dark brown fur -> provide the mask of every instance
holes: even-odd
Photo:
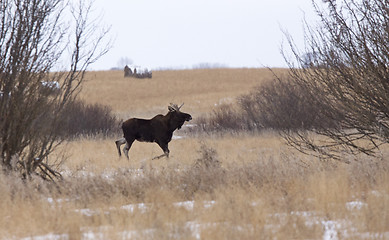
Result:
[[[127,143],[123,150],[128,159],[128,151],[130,150],[131,146],[135,140],[142,142],[156,142],[160,146],[164,153],[164,154],[158,157],[169,156],[168,144],[171,140],[174,131],[181,128],[185,121],[189,121],[192,119],[191,115],[180,111],[180,107],[177,107],[177,105],[173,105],[169,106],[169,112],[165,115],[158,115],[150,119],[143,119],[133,118],[129,119],[122,124],[122,128],[124,136],[124,139],[120,139],[115,142],[118,150],[119,156],[121,156],[120,145]]]

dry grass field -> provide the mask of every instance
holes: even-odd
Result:
[[[123,71],[115,71],[93,72],[88,74],[81,94],[81,98],[90,103],[99,103],[111,106],[114,112],[120,117],[126,119],[130,117],[151,117],[158,113],[163,113],[167,110],[167,105],[171,102],[179,104],[185,103],[184,109],[189,112],[195,117],[198,115],[208,111],[216,104],[232,102],[234,98],[242,94],[246,93],[255,86],[266,80],[272,79],[272,73],[266,69],[199,69],[196,70],[157,71],[153,73],[153,79],[145,79],[123,78]],[[273,70],[281,74],[285,70]]]
[[[54,184],[35,179],[28,183],[0,174],[0,239],[222,239],[389,239],[389,152],[384,149],[379,160],[362,156],[345,156],[353,160],[350,165],[329,160],[325,161],[296,152],[283,143],[277,134],[270,131],[260,133],[202,134],[190,135],[183,129],[175,132],[174,138],[170,143],[170,158],[150,160],[163,152],[156,144],[134,142],[130,152],[130,160],[118,157],[113,138],[83,137],[63,144],[50,158],[63,161],[61,168],[63,179]],[[118,118],[140,117],[149,118],[159,113],[166,114],[169,102],[186,103],[181,110],[191,114],[194,118],[210,112],[220,103],[233,103],[235,98],[272,77],[267,69],[211,69],[205,70],[155,71],[152,79],[123,78],[122,71],[90,72],[79,96],[89,103],[98,103],[111,106]],[[285,70],[277,69],[278,74],[284,74]]]

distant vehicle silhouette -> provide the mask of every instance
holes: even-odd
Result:
[[[150,71],[146,68],[136,67],[132,67],[132,68],[127,65],[124,68],[124,77],[128,77],[143,78],[152,78],[152,71]]]

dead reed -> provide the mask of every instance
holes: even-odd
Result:
[[[72,239],[93,238],[125,239],[130,238],[226,239],[311,238],[321,238],[326,234],[334,234],[341,239],[356,239],[365,237],[387,238],[389,220],[387,215],[389,201],[388,160],[361,159],[350,164],[328,163],[291,153],[289,149],[276,145],[273,136],[265,136],[274,146],[261,153],[262,147],[249,148],[259,143],[257,137],[235,136],[211,139],[213,143],[206,144],[200,139],[192,139],[182,146],[189,151],[197,140],[194,153],[186,157],[177,156],[156,161],[147,160],[141,167],[138,163],[106,156],[105,162],[91,160],[86,163],[68,164],[64,180],[54,185],[37,179],[30,182],[16,181],[10,176],[1,175],[0,188],[2,199],[0,206],[0,235],[6,238],[19,238],[32,236],[63,235]],[[256,153],[254,158],[241,161],[238,157],[245,148]],[[228,152],[230,158],[222,152],[236,140],[244,142]],[[88,141],[98,145],[108,140],[84,139],[80,144],[85,146]]]

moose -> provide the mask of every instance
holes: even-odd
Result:
[[[191,115],[180,111],[180,109],[183,105],[179,106],[175,104],[171,104],[168,107],[169,112],[165,115],[160,114],[156,116],[151,119],[143,119],[133,118],[129,119],[122,123],[122,128],[124,137],[119,139],[115,141],[119,156],[121,156],[120,145],[125,144],[123,151],[128,160],[129,158],[128,153],[132,145],[135,140],[142,142],[156,142],[165,153],[152,159],[157,159],[165,156],[169,158],[169,154],[168,143],[171,141],[173,133],[176,129],[180,129],[185,122],[192,120]]]

